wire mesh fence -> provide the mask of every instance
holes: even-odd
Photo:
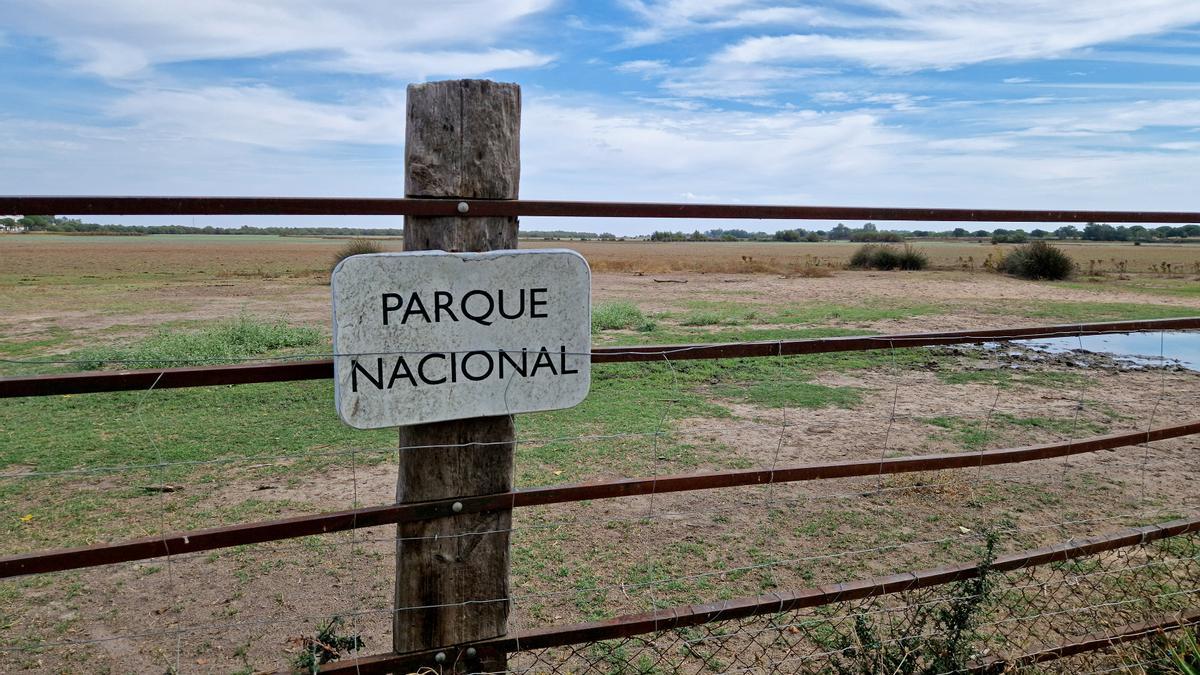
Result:
[[[1134,546],[1055,563],[1002,571],[986,571],[979,577],[955,583],[802,609],[727,620],[716,619],[696,625],[565,646],[513,652],[507,671],[519,673],[780,673],[803,672],[853,673],[952,673],[997,670],[1020,663],[1023,654],[1056,648],[1090,634],[1187,612],[1200,592],[1200,537],[1193,534],[1140,546]],[[1081,668],[1121,667],[1138,663],[1137,652],[1110,648],[1101,654],[1089,654],[1046,667],[1060,672],[1080,672]]]

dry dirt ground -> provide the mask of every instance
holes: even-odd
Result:
[[[686,303],[699,300],[782,308],[815,303],[886,305],[899,302],[943,305],[936,317],[926,315],[852,324],[856,327],[884,332],[982,328],[996,326],[1004,318],[1006,306],[1016,310],[1049,300],[1067,303],[1144,303],[1173,308],[1198,307],[1196,297],[1149,297],[1144,293],[1107,285],[1094,288],[1053,287],[1048,297],[1047,287],[995,274],[942,271],[903,273],[840,271],[828,278],[791,278],[767,274],[721,274],[675,273],[642,276],[624,273],[595,273],[593,277],[593,303],[632,299],[647,312],[677,311]],[[260,279],[237,278],[134,282],[39,284],[18,287],[2,301],[4,312],[0,319],[0,334],[15,342],[62,337],[49,353],[72,351],[99,339],[114,341],[145,335],[162,326],[196,324],[243,314],[270,319],[284,319],[290,323],[326,327],[330,320],[328,281],[317,277],[281,277]],[[1022,323],[1039,323],[1027,318]]]
[[[1003,552],[1198,513],[1200,500],[1200,439],[1189,437],[1053,460],[959,471],[823,481],[638,497],[521,509],[514,514],[511,631],[595,619],[659,607],[761,594],[979,558],[981,531],[995,529]],[[342,615],[345,632],[362,633],[369,654],[388,650],[396,532],[385,527],[180,557],[0,581],[0,672],[257,672],[286,668],[321,620]],[[812,383],[859,389],[863,397],[849,407],[783,408],[747,403],[715,385],[702,393],[729,414],[706,416],[675,415],[668,404],[658,425],[637,431],[623,446],[651,476],[731,468],[767,468],[834,461],[998,448],[1171,424],[1194,418],[1200,406],[1200,375],[1193,372],[1074,368],[1061,362],[1015,365],[995,353],[942,353],[926,364],[819,372]],[[34,268],[0,270],[32,281],[7,287],[0,335],[13,343],[62,334],[44,353],[67,352],[93,341],[131,339],[169,323],[251,315],[322,327],[328,323],[328,287],[317,272],[328,253],[323,244],[302,263],[254,274],[243,271],[255,263],[242,249],[216,249],[224,273],[170,249],[106,276],[78,250],[63,279],[42,278]],[[630,300],[648,313],[676,313],[697,299],[778,309],[814,303],[881,306],[926,303],[943,308],[932,314],[849,323],[845,326],[883,332],[990,327],[1037,321],[1002,309],[1047,301],[1047,287],[989,274],[943,271],[917,274],[842,272],[827,278],[787,278],[764,274],[595,274],[595,301]],[[395,492],[395,457],[306,466],[301,475],[280,470],[281,461],[222,466],[219,481],[150,496],[162,520],[137,523],[147,534],[232,504],[268,504],[280,516],[390,503]],[[1147,303],[1167,307],[1200,307],[1196,297],[1156,296],[1108,285],[1098,289],[1051,287],[1056,303]],[[86,502],[93,493],[134,488],[120,475],[89,475],[47,484],[48,498]],[[1018,372],[1010,385],[947,378],[945,373]],[[581,461],[593,440],[560,441],[563,462]],[[593,481],[627,475],[600,462],[584,473]],[[295,254],[296,243],[256,251],[255,256]],[[586,430],[563,428],[556,436],[575,437]]]
[[[659,495],[524,509],[514,514],[513,630],[559,624],[679,604],[745,596],[977,559],[980,531],[997,527],[1005,552],[1197,513],[1200,443],[1193,437],[1060,459],[981,469]],[[386,651],[394,559],[394,529],[375,529],[4,582],[2,637],[6,648],[43,646],[7,654],[2,670],[125,672],[271,670],[288,666],[301,638],[332,613],[345,616],[346,630],[363,634],[370,652]],[[1000,391],[981,384],[945,385],[931,372],[868,372],[821,376],[828,384],[865,386],[871,393],[856,409],[785,410],[729,403],[733,418],[678,418],[658,444],[632,443],[630,451],[648,453],[659,475],[724,467],[768,467],[962,450],[952,437],[924,420],[953,415],[1004,428],[1006,416],[1072,419],[1075,429],[1007,428],[989,448],[1093,434],[1097,430],[1137,430],[1192,417],[1200,404],[1200,377],[1152,372],[1101,374],[1078,390],[1031,387]],[[388,462],[314,472],[295,482],[258,468],[231,468],[218,486],[196,486],[156,497],[169,512],[203,489],[195,510],[251,499],[281,502],[285,515],[350,507],[352,494],[364,505],[388,504],[395,490],[395,464]],[[673,439],[710,451],[710,460],[686,468],[652,454]],[[106,484],[76,485],[73,490],[118,489],[120,478]],[[595,480],[617,477],[597,466]]]

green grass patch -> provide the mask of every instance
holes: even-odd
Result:
[[[920,316],[940,314],[947,310],[944,306],[929,304],[901,304],[883,305],[876,304],[858,305],[815,304],[781,310],[772,320],[773,323],[803,324],[816,324],[833,322],[860,323],[887,320],[899,320]]]
[[[199,362],[206,363],[230,362],[249,357],[267,355],[281,350],[301,348],[328,348],[328,343],[319,330],[307,327],[290,326],[281,321],[270,323],[247,317],[239,318],[194,332],[179,332],[163,330],[130,346],[108,345],[81,350],[72,354],[70,358],[79,361],[77,367],[83,370],[98,370],[109,366],[121,368],[155,368]]]
[[[599,303],[592,308],[592,322],[591,327],[592,333],[609,330],[635,329],[644,332],[654,330],[655,324],[634,303],[623,301]]]
[[[1106,426],[1086,419],[1056,418],[1041,416],[1024,417],[1000,412],[991,416],[990,420],[973,419],[951,416],[942,416],[920,419],[920,421],[943,430],[934,436],[953,441],[964,450],[970,451],[981,450],[1000,440],[1005,433],[1020,429],[1041,429],[1051,431],[1058,434],[1075,436],[1085,433],[1100,433],[1107,430]]]
[[[1070,434],[1082,432],[1100,433],[1106,430],[1104,426],[1090,421],[1081,419],[1077,420],[1069,418],[1053,418],[1041,416],[1023,417],[1001,412],[994,415],[995,420],[1013,427],[1019,427],[1045,429],[1061,434]]]
[[[28,340],[20,341],[7,338],[0,343],[0,356],[8,358],[25,358],[30,356],[61,345],[69,341],[71,335],[69,331],[57,326],[50,326],[41,334]]]
[[[1055,388],[1071,387],[1076,388],[1087,386],[1091,381],[1083,374],[1057,371],[1028,371],[1005,369],[985,369],[983,370],[938,370],[936,376],[942,384],[956,385],[979,384],[1007,389],[1016,386]]]
[[[817,303],[774,309],[759,305],[750,305],[727,301],[698,300],[681,303],[687,312],[678,319],[678,323],[683,326],[739,325],[751,323],[766,324],[812,324],[819,325],[831,323],[866,323],[875,321],[904,319],[919,316],[943,313],[946,307],[930,304],[916,304],[908,303],[884,305],[880,304],[848,305]]]
[[[1050,301],[1038,301],[1034,302],[1009,302],[981,307],[986,313],[1067,322],[1088,322],[1122,320],[1153,319],[1194,316],[1200,313],[1197,308],[1167,306],[1142,303],[1105,303]]]
[[[946,431],[940,436],[949,438],[964,450],[973,451],[982,449],[991,443],[997,436],[994,425],[990,426],[981,420],[968,419],[946,416],[932,417],[920,420]]]
[[[833,387],[807,382],[757,382],[742,386],[728,385],[716,388],[713,392],[725,398],[731,398],[769,407],[785,407],[816,408],[831,407],[850,408],[860,403],[862,399],[861,390],[851,387]]]
[[[1128,280],[1102,278],[1096,281],[1077,281],[1056,283],[1055,286],[1071,289],[1098,292],[1125,291],[1162,297],[1167,296],[1185,298],[1200,298],[1200,285],[1194,278],[1178,279],[1152,278],[1136,278]]]

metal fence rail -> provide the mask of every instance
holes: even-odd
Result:
[[[125,542],[24,554],[0,558],[0,578],[68,570],[228,548],[236,546],[393,524],[521,507],[698,490],[865,476],[876,476],[923,471],[970,468],[1034,461],[1130,446],[1200,433],[1200,419],[1183,424],[1143,431],[1119,433],[1025,447],[934,455],[837,462],[759,470],[744,470],[620,480],[569,486],[536,488],[483,496],[381,506],[192,531]]]
[[[0,196],[0,212],[30,215],[368,215],[507,217],[528,216],[635,218],[929,221],[940,222],[1037,222],[1060,223],[1108,222],[1127,223],[1200,223],[1200,212],[1055,210],[969,209],[884,207],[812,206],[571,201],[387,198],[206,197],[160,196]]]
[[[645,613],[580,624],[524,631],[518,634],[472,644],[403,655],[387,654],[344,661],[323,668],[322,673],[376,673],[403,672],[429,662],[464,663],[494,654],[533,653],[533,672],[579,672],[615,647],[605,642],[637,639],[638,649],[651,652],[656,665],[679,665],[681,661],[704,663],[694,648],[681,650],[679,642],[698,641],[687,629],[766,616],[777,617],[760,630],[771,635],[769,642],[754,645],[761,658],[773,659],[776,666],[788,657],[768,650],[782,646],[777,637],[795,627],[795,635],[802,635],[801,622],[791,614],[804,610],[916,592],[978,577],[985,568],[987,574],[1030,573],[1036,568],[1114,552],[1200,532],[1200,517],[1122,530],[1114,533],[1000,556],[990,563],[958,564],[862,580],[711,603],[673,607]],[[1166,575],[1180,587],[1170,590],[1171,597],[1192,598],[1200,589],[1196,588],[1199,561],[1196,557],[1196,542],[1189,540],[1185,556],[1165,552]],[[1144,570],[1146,556],[1123,556],[1121,565],[1132,571]],[[840,651],[818,643],[806,645],[812,658],[826,657]],[[740,624],[736,630],[710,629],[717,642],[747,632]],[[1052,585],[1042,578],[1032,585],[1015,584],[1000,592],[1013,593]],[[1060,567],[1053,572],[1078,577],[1070,567]],[[894,612],[915,605],[904,601],[888,611]],[[766,672],[795,672],[802,669],[793,666]],[[788,640],[787,652],[796,651],[798,640]],[[638,638],[645,635],[668,636],[661,640]],[[1030,617],[1004,618],[997,625]],[[587,648],[599,646],[600,654],[589,654]],[[1105,646],[1092,639],[1088,646],[1099,648]],[[731,651],[746,653],[745,645]],[[570,646],[566,652],[551,651]],[[673,645],[665,649],[660,641]]]
[[[651,346],[595,347],[590,353],[592,363],[622,363],[757,357],[772,357],[932,346],[942,346],[1057,337],[1076,337],[1137,332],[1187,330],[1200,329],[1200,317],[1064,324],[1011,328],[783,340],[718,344],[690,344]],[[192,366],[171,368],[54,374],[0,378],[0,398],[192,387],[328,379],[333,377],[332,359],[261,364]],[[56,361],[44,361],[50,366]]]

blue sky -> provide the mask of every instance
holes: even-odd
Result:
[[[1195,0],[867,0],[781,3],[749,0],[501,1],[115,0],[7,0],[0,8],[0,180],[8,194],[125,194],[398,196],[402,193],[404,86],[413,81],[475,76],[521,83],[524,97],[523,198],[958,207],[1194,210],[1200,163],[1200,3]],[[523,227],[645,232],[664,225],[653,221],[525,220]],[[769,230],[798,224],[746,222],[739,226]],[[723,225],[675,222],[673,229]],[[242,218],[196,222],[273,222]]]

